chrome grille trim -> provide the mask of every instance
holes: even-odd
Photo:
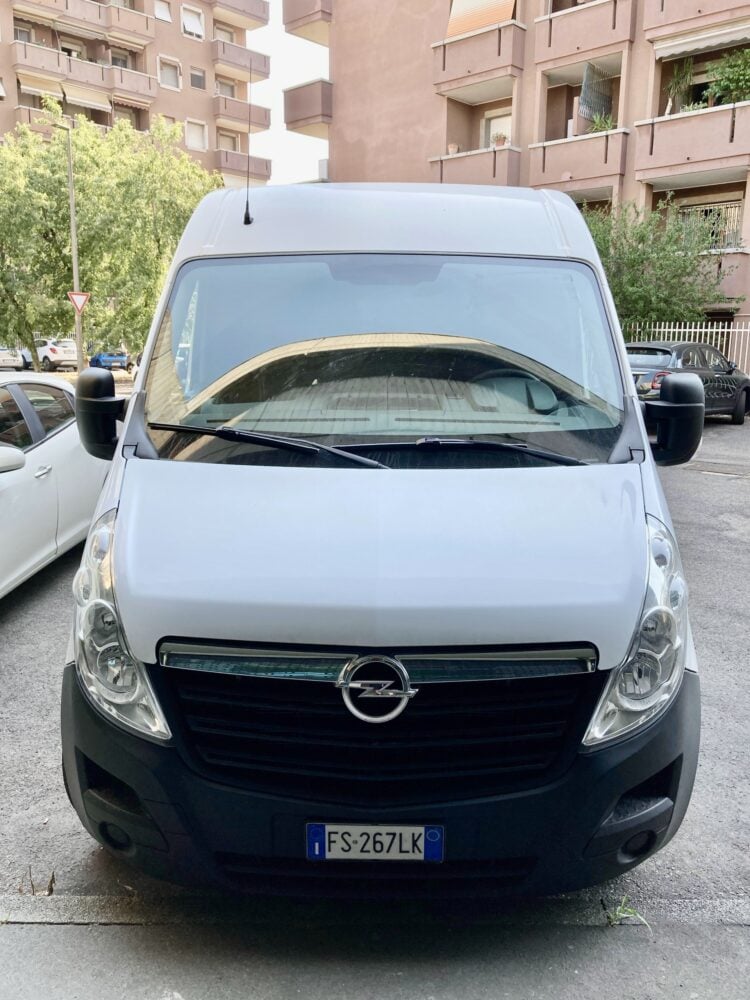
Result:
[[[464,650],[433,652],[388,652],[402,662],[413,683],[420,684],[523,679],[591,673],[597,669],[597,651],[588,644],[574,647],[524,648],[499,648],[495,650],[474,652]],[[326,652],[321,651],[284,650],[167,641],[161,644],[159,650],[159,663],[165,667],[187,670],[271,679],[300,680],[335,683],[346,663],[362,654],[362,650]]]

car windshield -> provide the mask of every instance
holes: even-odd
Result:
[[[665,367],[669,365],[672,359],[672,355],[670,351],[659,348],[645,348],[641,347],[633,348],[627,347],[628,359],[631,367]]]
[[[623,386],[598,285],[590,267],[573,262],[464,256],[344,254],[202,259],[184,264],[177,275],[148,368],[146,422],[202,428],[225,427],[297,438],[366,452],[398,443],[387,463],[407,462],[408,444],[429,437],[510,441],[589,461],[607,461],[623,421]],[[163,457],[276,464],[309,462],[304,455],[261,445],[152,428],[151,436]],[[510,450],[465,448],[416,449],[439,465],[507,464],[520,461]]]

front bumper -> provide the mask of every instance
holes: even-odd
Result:
[[[98,714],[81,690],[73,664],[65,668],[62,701],[63,766],[69,797],[87,831],[113,853],[158,878],[225,889],[291,895],[421,896],[470,895],[535,895],[574,890],[622,874],[665,845],[679,828],[690,798],[697,764],[700,721],[699,681],[696,673],[686,672],[679,694],[666,713],[642,732],[612,747],[579,755],[561,779],[534,790],[475,800],[383,809],[334,806],[282,798],[222,785],[194,773],[172,745],[162,746],[123,731]],[[442,824],[446,830],[445,864],[305,862],[305,824],[309,822],[344,822],[374,824]]]

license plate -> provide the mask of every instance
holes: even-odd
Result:
[[[440,826],[381,826],[311,823],[306,826],[306,859],[313,861],[339,860],[360,861],[409,861],[442,862],[444,858],[444,828]]]

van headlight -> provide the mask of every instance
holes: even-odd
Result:
[[[583,741],[584,746],[594,747],[632,732],[652,720],[666,708],[678,691],[685,666],[687,643],[687,588],[676,542],[666,526],[649,515],[647,521],[649,556],[648,582],[642,617],[628,656],[623,664],[612,672]]]
[[[122,725],[141,734],[162,740],[170,739],[171,734],[143,665],[131,655],[119,619],[115,600],[112,559],[116,511],[112,510],[103,515],[91,528],[84,550],[81,566],[74,579],[73,590],[76,603],[75,624],[75,646],[77,670],[84,689],[95,706]]]

